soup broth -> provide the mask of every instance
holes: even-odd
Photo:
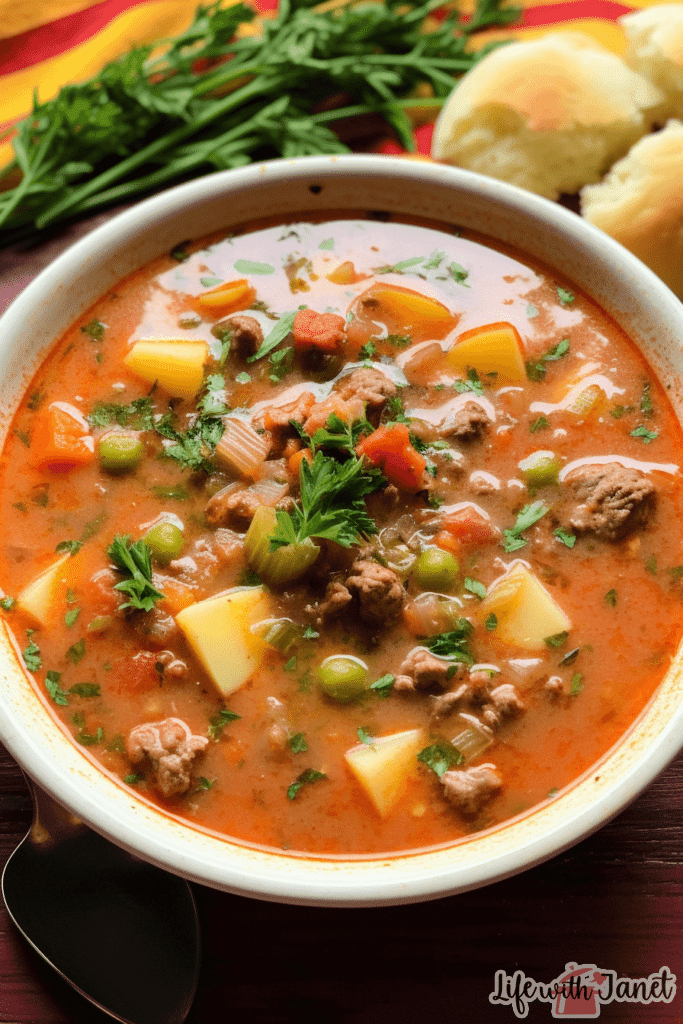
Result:
[[[109,292],[66,333],[41,367],[16,414],[2,457],[0,493],[2,608],[26,668],[62,729],[123,786],[193,825],[250,844],[297,853],[361,855],[420,849],[460,839],[544,802],[595,765],[633,723],[667,670],[681,635],[682,538],[681,430],[663,389],[631,341],[591,299],[525,258],[442,226],[378,216],[330,214],[328,220],[251,224],[229,236],[180,245]]]

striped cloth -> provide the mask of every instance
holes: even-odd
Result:
[[[52,98],[64,84],[86,80],[96,75],[100,68],[135,45],[145,45],[180,33],[192,22],[195,6],[194,0],[104,0],[96,4],[85,0],[0,0],[0,133],[30,112],[33,93],[36,88],[42,101]],[[510,31],[491,30],[490,37],[534,38],[557,26],[580,29],[619,54],[623,49],[623,35],[614,20],[633,9],[649,6],[652,0],[641,0],[630,7],[612,0],[567,0],[557,3],[545,3],[540,0],[526,0],[523,19]],[[417,140],[420,151],[427,152],[431,133],[429,129],[418,131]],[[0,142],[0,168],[11,159],[11,146]],[[276,0],[257,0],[256,6],[262,12],[275,8]]]

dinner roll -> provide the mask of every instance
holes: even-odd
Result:
[[[633,69],[653,82],[665,96],[665,102],[661,112],[662,123],[671,117],[683,118],[683,4],[661,4],[635,12],[618,19],[626,35],[627,46],[624,58]]]
[[[591,222],[612,236],[647,264],[683,300],[683,123],[672,119],[664,129],[640,140],[623,159],[616,163],[602,183],[588,186],[580,193],[582,213]]]
[[[431,156],[512,183],[550,198],[578,191],[581,186],[598,180],[608,167],[648,130],[654,122],[650,112],[664,99],[658,89],[591,38],[578,32],[555,33],[536,40],[512,43],[489,53],[457,84],[436,121]]]

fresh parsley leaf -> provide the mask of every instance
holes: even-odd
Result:
[[[131,773],[123,777],[124,783],[131,785],[135,785],[144,780],[144,775],[139,773]],[[111,750],[111,747],[107,748]]]
[[[64,618],[65,624],[67,628],[71,628],[75,623],[80,613],[81,609],[79,608],[73,608],[68,610],[65,614]]]
[[[612,587],[605,595],[604,599],[606,603],[611,607],[615,607],[617,603],[617,591]]]
[[[540,430],[549,428],[549,421],[546,416],[541,415],[535,420],[531,423],[529,429],[532,434]]]
[[[4,596],[0,601],[0,608],[5,611],[8,612],[12,611],[16,605],[16,599],[9,596]]]
[[[506,552],[510,553],[523,547],[527,544],[527,540],[521,537],[522,533],[533,525],[549,511],[549,507],[541,500],[525,505],[518,514],[515,526],[504,530],[502,546]]]
[[[574,301],[575,297],[571,292],[561,286],[557,286],[557,293],[560,303],[565,306],[570,304]]]
[[[60,685],[61,673],[52,670],[48,670],[46,676],[45,685],[48,693],[55,704],[62,706],[67,706],[69,702],[66,691]]]
[[[226,725],[233,721],[240,719],[241,716],[233,712],[226,708],[222,708],[218,713],[209,720],[208,737],[217,742],[219,739]]]
[[[377,349],[372,338],[367,343],[360,348],[359,353],[359,360],[365,360],[371,359],[377,355]]]
[[[216,779],[210,780],[204,776],[200,776],[198,780],[197,791],[207,791],[211,789],[215,783]]]
[[[168,255],[177,262],[181,263],[189,259],[189,254],[186,247],[190,244],[190,240],[184,240],[176,245]]]
[[[105,325],[96,318],[85,325],[81,326],[81,331],[90,337],[93,341],[100,342],[102,341],[104,337]]]
[[[565,654],[559,662],[559,666],[572,664],[576,659],[580,652],[580,648],[576,647]]]
[[[485,621],[485,628],[489,631],[493,631],[497,628],[498,622],[497,616],[493,613],[490,613],[487,617]]]
[[[81,638],[68,648],[66,652],[66,657],[71,663],[75,665],[79,663],[85,655],[86,647],[85,639]]]
[[[553,531],[553,535],[565,546],[570,549],[574,547],[577,537],[573,534],[567,532],[562,527],[558,527]]]
[[[387,418],[385,422],[410,424],[411,418],[406,415],[402,398],[400,394],[388,398],[385,408]]]
[[[247,358],[248,363],[260,360],[274,349],[291,333],[297,310],[283,314],[272,329],[264,339],[257,352]]]
[[[289,544],[300,543],[310,537],[328,539],[348,548],[358,542],[359,536],[377,533],[376,524],[367,511],[364,498],[382,485],[385,478],[376,470],[366,470],[363,461],[353,457],[342,464],[318,451],[311,463],[303,459],[300,464],[301,501],[295,504],[291,512],[276,510],[277,523],[275,531],[270,538],[271,551]]]
[[[484,387],[475,368],[469,368],[466,380],[459,379],[453,382],[452,387],[460,393],[471,392],[479,396],[483,396],[484,392]]]
[[[37,672],[42,666],[42,661],[39,648],[29,636],[29,643],[22,653],[23,660],[26,667],[30,672]]]
[[[646,444],[650,443],[658,437],[658,431],[649,431],[644,425],[640,425],[630,432],[630,436],[640,439]]]
[[[450,661],[472,665],[474,660],[467,643],[474,629],[468,619],[460,617],[456,621],[453,630],[432,636],[426,641],[426,645],[434,655]]]
[[[461,266],[455,262],[451,262],[448,268],[448,270],[451,276],[456,282],[465,286],[466,287],[470,287],[466,282],[467,277],[469,276],[469,272],[467,271]]]
[[[647,381],[643,388],[639,406],[640,410],[646,418],[651,418],[654,413],[654,409],[651,397],[651,383]]]
[[[308,746],[305,735],[302,731],[289,737],[288,744],[293,753],[300,753],[308,750]]]
[[[392,690],[395,682],[395,677],[391,674],[386,674],[371,683],[369,689],[375,692],[379,697],[384,698],[388,697]]]
[[[538,382],[544,380],[546,373],[546,363],[559,360],[569,353],[570,344],[568,338],[564,338],[560,342],[547,352],[540,357],[537,361],[526,361],[526,366],[527,376],[530,380]]]
[[[235,376],[236,383],[243,385],[249,383],[252,379],[250,374],[245,371],[242,371]]]
[[[55,549],[55,553],[64,553],[68,552],[73,556],[81,549],[83,542],[76,540],[67,540],[58,543]]]
[[[584,689],[583,675],[580,673],[575,673],[572,678],[570,688],[570,693],[573,697],[577,695]]]
[[[462,754],[449,742],[442,740],[432,744],[420,751],[417,755],[417,759],[423,763],[429,768],[440,778],[454,766],[461,764],[463,760]]]
[[[92,734],[87,733],[81,729],[76,733],[75,738],[81,745],[88,746],[98,745],[104,741],[104,731],[102,727],[98,727],[96,733]]]
[[[563,646],[567,640],[569,635],[568,631],[564,631],[544,638],[544,643],[551,648],[557,648]]]
[[[126,577],[115,585],[115,589],[127,596],[128,600],[120,605],[121,609],[141,610],[147,612],[151,611],[157,601],[165,596],[153,586],[152,579],[151,550],[143,539],[131,543],[130,535],[117,535],[107,549],[107,554],[115,566]]]
[[[301,438],[309,442],[313,450],[322,447],[346,452],[355,457],[355,448],[363,434],[370,434],[375,429],[370,422],[365,418],[349,423],[344,422],[337,414],[333,413],[329,417],[325,428],[319,428],[310,439],[304,430]]]
[[[321,634],[310,625],[308,625],[305,630],[303,634],[303,639],[317,639]]]
[[[409,347],[412,343],[412,337],[409,335],[401,335],[390,332],[384,340],[393,347],[401,349]]]
[[[373,745],[374,741],[374,738],[368,731],[365,727],[359,727],[356,731],[359,741],[364,744],[369,745]]]
[[[273,384],[278,383],[288,374],[293,367],[294,363],[294,348],[291,346],[287,346],[270,353],[269,360],[271,367],[269,379]]]
[[[101,696],[101,692],[100,685],[92,682],[73,684],[69,689],[69,693],[75,694],[76,696],[84,698],[92,698]]]
[[[304,770],[291,785],[287,788],[287,796],[289,800],[294,800],[302,787],[307,784],[311,784],[326,779],[327,775],[314,769],[309,768]]]
[[[483,600],[486,595],[486,587],[479,581],[470,577],[465,577],[464,582],[464,589]]]

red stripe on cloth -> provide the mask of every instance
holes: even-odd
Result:
[[[585,19],[601,19],[609,21],[614,21],[621,16],[632,12],[633,8],[610,0],[568,0],[566,2],[529,8],[524,11],[521,22],[510,27],[513,29],[519,27],[534,27],[558,24],[558,30],[562,28],[561,22]]]
[[[88,40],[117,16],[125,11],[149,0],[105,0],[83,11],[74,13],[39,27],[0,41],[0,75],[16,72],[57,56]]]

